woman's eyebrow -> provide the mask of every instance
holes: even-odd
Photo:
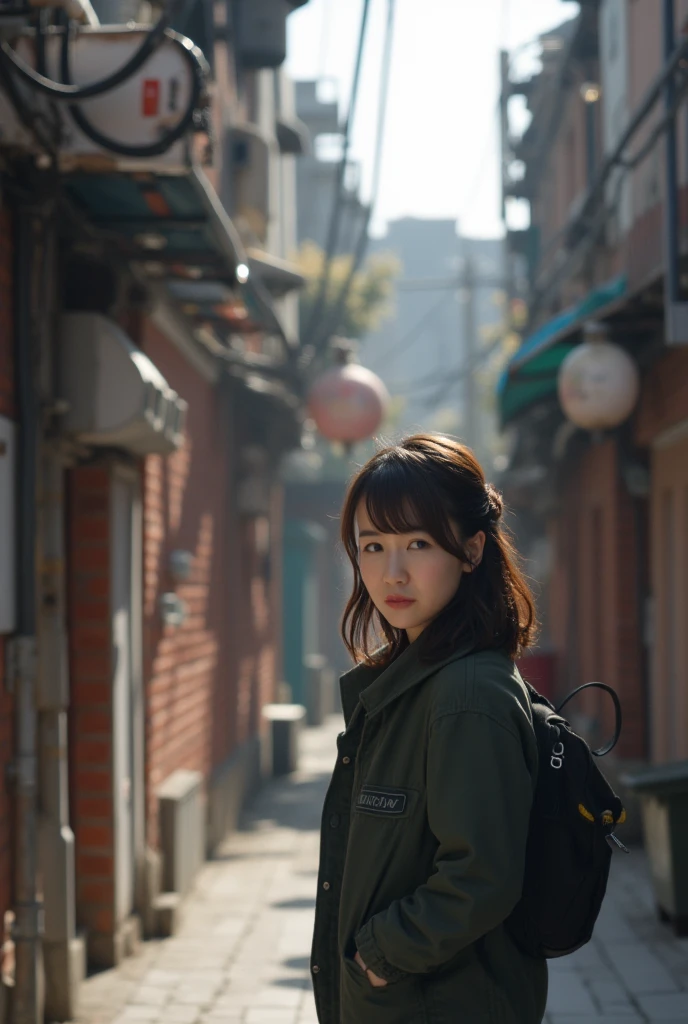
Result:
[[[364,537],[379,536],[378,532],[370,530],[363,530],[359,532],[359,537]]]

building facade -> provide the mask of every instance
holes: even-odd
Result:
[[[542,70],[520,81],[504,55],[504,202],[525,201],[530,208],[530,227],[506,233],[511,260],[519,264],[528,280],[529,328],[500,381],[498,400],[512,455],[502,483],[512,503],[532,525],[531,540],[547,539],[546,605],[550,645],[557,664],[557,691],[562,694],[584,682],[598,678],[618,689],[624,709],[624,731],[616,754],[618,762],[671,761],[688,757],[688,676],[686,564],[686,467],[688,463],[688,330],[676,320],[683,296],[670,296],[672,274],[683,284],[687,233],[686,120],[668,97],[666,82],[676,87],[688,10],[686,3],[658,5],[648,0],[606,0],[582,3],[579,16],[542,38]],[[580,430],[564,417],[556,391],[562,360],[584,340],[583,327],[593,319],[596,330],[630,354],[640,377],[639,399],[631,416],[611,429]],[[602,694],[581,700],[578,723],[599,740],[608,734],[611,710]],[[524,96],[533,119],[516,142],[509,134],[509,105],[513,96]]]
[[[3,916],[1,1016],[18,1023],[73,1019],[85,966],[116,966],[146,936],[169,934],[197,868],[235,824],[243,802],[270,770],[270,743],[261,708],[277,696],[282,660],[282,499],[277,470],[284,453],[299,445],[303,387],[298,368],[297,290],[304,282],[287,257],[296,249],[296,162],[307,141],[294,115],[293,88],[283,70],[287,16],[300,3],[195,3],[175,30],[197,45],[182,44],[146,23],[148,4],[93,4],[103,23],[123,25],[120,34],[76,30],[72,56],[76,84],[95,79],[94,67],[117,67],[149,33],[150,62],[88,106],[88,117],[61,108],[59,125],[34,86],[4,57],[0,82],[3,169],[0,244],[0,723],[0,912]],[[41,61],[29,33],[25,60]],[[130,49],[113,55],[112,38]]]

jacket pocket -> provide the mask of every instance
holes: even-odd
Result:
[[[494,979],[486,971],[476,956],[473,947],[468,947],[453,965],[424,977],[424,996],[429,1024],[446,1024],[450,1021],[465,1021],[471,1024],[519,1024],[505,996]]]
[[[427,1024],[419,978],[414,975],[409,975],[401,980],[380,988],[373,987],[365,974],[356,962],[348,957],[342,958],[340,999],[341,1003],[341,1024]]]

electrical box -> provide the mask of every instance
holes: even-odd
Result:
[[[14,633],[16,626],[16,554],[17,540],[15,535],[16,525],[16,478],[15,445],[16,428],[13,422],[5,417],[0,416],[0,634]]]
[[[286,23],[293,6],[286,0],[237,0],[234,12],[236,46],[239,63],[245,68],[255,69],[279,67],[286,60]]]
[[[138,71],[118,87],[104,94],[78,104],[79,109],[97,131],[125,145],[140,146],[157,142],[163,134],[180,122],[190,102],[193,84],[192,69],[177,46],[166,38]],[[84,135],[72,119],[66,103],[55,104],[62,123],[62,138],[59,151],[61,169],[104,169],[109,166],[126,171],[163,170],[167,173],[183,173],[188,170],[187,143],[182,138],[159,156],[142,158],[121,156],[101,147]],[[125,64],[143,43],[148,27],[119,25],[82,28],[70,46],[72,81],[78,85],[85,85],[104,78]],[[7,95],[0,89],[0,145],[30,152],[37,148],[33,136],[22,123]],[[48,77],[60,82],[61,37],[53,32],[46,37],[46,63]],[[53,116],[46,98],[20,82],[22,95],[49,118]],[[35,67],[35,50],[32,36],[24,36],[15,42],[17,53],[30,65]]]

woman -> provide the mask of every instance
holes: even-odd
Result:
[[[324,807],[312,971],[319,1022],[331,1024],[538,1024],[544,1016],[547,990],[547,964],[519,952],[504,923],[521,895],[528,827],[537,769],[537,750],[528,695],[513,660],[532,640],[536,622],[532,598],[501,524],[502,503],[469,449],[443,436],[417,435],[377,453],[351,483],[342,515],[342,538],[354,572],[354,588],[344,616],[343,637],[357,665],[340,680],[346,731],[338,737],[338,758]],[[372,647],[376,636],[387,642],[377,651]]]

